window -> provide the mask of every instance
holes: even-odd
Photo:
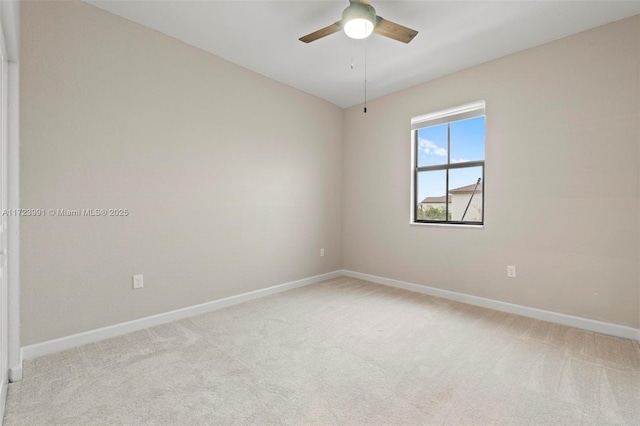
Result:
[[[412,223],[439,223],[461,225],[484,225],[484,203],[485,137],[485,101],[479,101],[457,107],[411,119],[412,133]]]

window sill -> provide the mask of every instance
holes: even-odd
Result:
[[[484,229],[484,225],[472,225],[462,224],[432,223],[428,223],[410,222],[410,226],[415,226],[440,227],[455,228],[476,229],[480,230]]]

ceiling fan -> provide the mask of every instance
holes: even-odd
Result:
[[[375,9],[370,5],[370,0],[350,0],[350,4],[343,12],[341,20],[321,29],[304,36],[299,39],[301,42],[309,43],[342,30],[351,38],[358,39],[362,39],[368,37],[372,32],[405,43],[409,43],[419,32],[387,20],[381,17],[376,15]]]

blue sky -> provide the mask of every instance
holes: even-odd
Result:
[[[451,123],[451,163],[483,160],[485,148],[485,117],[478,117],[470,119]],[[418,130],[418,166],[446,164],[447,160],[447,124],[443,124]],[[446,176],[445,171],[434,171],[432,172],[421,172],[418,176],[418,202],[429,196],[444,196],[446,191]],[[474,167],[473,168],[457,169],[450,171],[450,189],[477,183],[477,179],[482,176],[482,167]]]

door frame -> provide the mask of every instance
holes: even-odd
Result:
[[[2,100],[3,108],[1,120],[4,125],[2,131],[2,149],[6,163],[6,179],[2,179],[6,197],[6,209],[19,209],[19,94],[19,65],[20,0],[0,1],[0,42],[2,54]],[[4,292],[5,300],[0,302],[6,309],[2,314],[2,332],[6,337],[6,364],[2,363],[2,384],[4,392],[7,381],[14,382],[22,379],[22,362],[20,338],[20,280],[19,217],[9,215],[5,230],[7,249],[5,271],[6,292]],[[0,403],[4,404],[6,394],[3,394]]]

